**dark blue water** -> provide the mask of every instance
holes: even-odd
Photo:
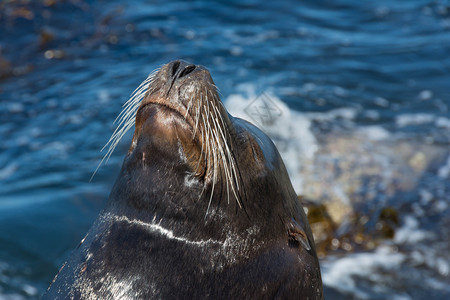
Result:
[[[89,1],[0,1],[0,299],[35,299],[44,291],[70,252],[79,242],[106,201],[129,143],[129,136],[115,151],[108,164],[101,167],[93,181],[88,181],[104,154],[99,152],[113,131],[113,121],[131,92],[155,68],[173,59],[180,58],[208,67],[228,106],[245,105],[263,91],[283,102],[290,111],[289,136],[275,136],[297,190],[319,201],[328,201],[322,194],[312,191],[311,181],[321,190],[333,183],[334,191],[346,206],[354,210],[369,211],[385,205],[395,206],[400,212],[402,226],[394,240],[370,252],[325,257],[321,259],[326,293],[330,298],[395,299],[443,299],[450,294],[449,274],[450,262],[450,146],[450,3],[446,1],[332,1],[281,1],[269,2],[247,1]],[[344,168],[340,175],[324,173],[321,164],[331,160],[350,161],[353,167]],[[357,184],[360,172],[371,184]]]

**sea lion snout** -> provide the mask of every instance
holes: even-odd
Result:
[[[200,81],[204,80],[203,76],[198,76],[199,71],[203,70],[207,72],[210,77],[209,72],[202,66],[192,64],[183,60],[176,60],[167,64],[163,67],[161,71],[158,75],[166,78],[167,86],[166,85],[167,92],[167,96],[174,90],[175,93],[179,92],[179,88],[184,84],[188,83],[193,84],[199,84],[199,80]]]

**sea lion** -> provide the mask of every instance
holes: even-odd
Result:
[[[86,236],[61,269],[43,299],[266,299],[270,298],[303,299],[323,299],[321,275],[312,234],[304,212],[297,198],[281,158],[272,141],[261,131],[250,123],[229,115],[222,103],[210,74],[204,67],[177,60],[163,66],[143,82],[128,102],[119,119],[121,123],[110,141],[112,150],[126,131],[135,123],[135,130],[132,142],[107,204]]]

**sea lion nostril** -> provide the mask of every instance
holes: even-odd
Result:
[[[195,65],[189,65],[185,67],[184,70],[181,71],[178,77],[180,78],[187,75],[192,72],[196,68]]]
[[[180,61],[176,61],[173,63],[172,70],[172,77],[175,77],[177,71],[180,65]]]

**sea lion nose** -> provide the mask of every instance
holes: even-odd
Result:
[[[193,71],[195,70],[196,66],[192,64],[190,64],[184,61],[178,60],[173,62],[171,67],[172,71],[172,78],[175,80],[183,77],[189,74]]]

